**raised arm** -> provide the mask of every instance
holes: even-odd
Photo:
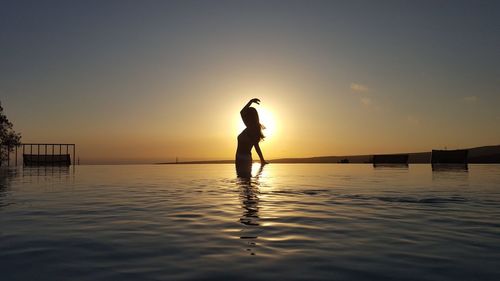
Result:
[[[270,164],[265,160],[259,145],[257,142],[254,146],[257,153],[260,159],[262,165]]]
[[[260,104],[260,99],[256,98],[251,99],[245,106],[244,106],[240,112],[240,114],[244,114],[242,113],[254,103],[259,104]]]

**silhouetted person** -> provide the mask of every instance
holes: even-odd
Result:
[[[263,126],[260,124],[259,117],[257,110],[250,106],[254,103],[259,104],[261,100],[255,98],[250,100],[240,112],[243,121],[246,127],[238,136],[238,144],[236,154],[236,159],[235,159],[237,175],[238,177],[249,178],[251,177],[252,161],[251,151],[254,146],[262,165],[269,164],[265,160],[258,143],[264,138],[262,131]]]

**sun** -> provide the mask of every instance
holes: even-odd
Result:
[[[274,135],[275,135],[276,130],[276,126],[275,119],[271,111],[268,110],[264,108],[259,108],[258,110],[260,122],[265,128],[263,132],[266,137],[266,138],[270,138]]]
[[[271,111],[267,110],[266,108],[261,106],[257,106],[256,108],[258,112],[259,116],[260,122],[265,128],[263,131],[264,136],[268,139],[272,138],[275,135],[276,131],[276,124],[275,119]],[[245,129],[245,125],[238,114],[238,134]]]

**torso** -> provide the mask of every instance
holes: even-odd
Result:
[[[236,154],[241,156],[245,155],[246,156],[250,155],[251,158],[251,150],[254,144],[250,138],[248,134],[247,128],[238,135],[238,144]]]

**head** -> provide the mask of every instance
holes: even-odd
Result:
[[[260,123],[259,117],[258,113],[256,109],[252,107],[248,107],[244,112],[242,115],[242,118],[245,125],[249,131],[251,135],[255,137],[258,141],[264,139],[264,136],[262,132],[263,127]]]

